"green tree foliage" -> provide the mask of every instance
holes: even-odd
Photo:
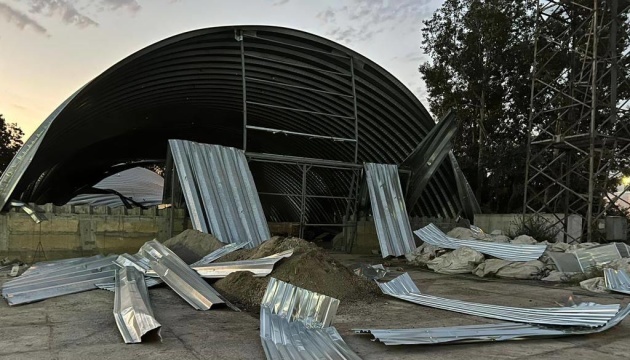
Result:
[[[8,123],[0,113],[0,175],[2,174],[14,156],[23,144],[22,140],[23,132],[15,123]]]
[[[458,132],[454,141],[454,151],[461,163],[462,169],[470,180],[484,211],[499,212],[518,211],[522,205],[522,192],[525,175],[525,155],[527,139],[527,124],[531,83],[530,76],[533,55],[534,15],[533,2],[502,0],[490,1],[468,0],[446,0],[430,19],[424,21],[422,49],[429,55],[431,60],[421,65],[419,69],[428,88],[430,109],[438,118],[450,108],[455,108],[458,118]]]

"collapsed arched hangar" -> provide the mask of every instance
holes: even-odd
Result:
[[[342,165],[311,168],[306,179],[308,200],[304,209],[310,223],[336,222],[346,209],[347,197],[352,197],[352,176],[363,162],[401,164],[436,126],[434,120],[414,95],[387,71],[363,56],[337,43],[302,31],[268,26],[228,26],[197,30],[174,36],[142,49],[113,66],[80,89],[54,111],[27,142],[0,180],[0,206],[5,207],[8,200],[62,204],[111,173],[144,161],[165,161],[168,139],[184,139],[241,148],[245,148],[266,215],[270,221],[297,221],[301,214],[300,195],[302,182],[301,159],[321,159],[321,164]],[[466,194],[467,184],[462,184],[454,158],[446,158],[431,176],[418,201],[406,205],[413,215],[453,217],[460,215],[471,216],[473,198]],[[293,196],[276,196],[269,193],[288,194]]]

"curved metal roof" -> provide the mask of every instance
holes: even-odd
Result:
[[[351,73],[354,73],[358,122],[358,162],[401,163],[436,124],[421,103],[406,87],[380,66],[361,55],[337,43],[305,32],[284,28],[264,26],[228,26],[196,30],[177,35],[149,46],[122,60],[91,81],[60,106],[32,136],[0,180],[0,206],[10,198],[39,203],[66,203],[83,185],[96,183],[115,166],[121,163],[165,158],[168,138],[176,138],[241,148],[243,136],[243,88],[242,61],[246,63],[248,125],[347,138],[354,138],[354,100]],[[354,144],[261,132],[249,129],[247,151],[354,162]],[[455,216],[461,207],[452,167],[446,161],[435,174],[417,204],[408,204],[409,209],[421,216]],[[252,169],[260,192],[299,193],[301,177],[298,169],[285,169],[252,163]],[[324,194],[346,195],[351,174],[339,175],[324,169],[311,169],[314,176],[309,179],[310,192]],[[291,199],[262,196],[269,219],[276,221],[295,219],[295,204]],[[343,201],[312,199],[308,207],[313,212],[312,221],[344,207]],[[246,56],[241,57],[241,33]]]

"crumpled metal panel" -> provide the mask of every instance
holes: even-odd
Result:
[[[194,228],[200,231],[211,233],[224,243],[237,243],[250,242],[249,248],[255,247],[271,237],[257,190],[244,153],[239,149],[217,145],[203,144],[181,140],[169,140],[170,149]]]
[[[42,222],[47,220],[46,216],[42,213],[37,212],[36,210],[27,204],[23,202],[19,201],[11,201],[10,206],[19,208],[31,217],[36,224],[38,224]]]
[[[243,248],[243,247],[250,246],[250,242],[245,243],[238,243],[228,244],[212,252],[205,256],[201,259],[189,265],[192,267],[193,266],[205,265],[209,264],[222,257],[230,253]]]
[[[583,272],[587,272],[594,268],[600,267],[613,261],[622,258],[622,257],[618,243],[609,244],[587,248],[577,250],[573,252],[577,259]],[[625,250],[626,244],[622,244]]]
[[[369,192],[373,216],[379,241],[382,256],[401,256],[414,250],[415,248],[415,241],[412,233],[398,172],[398,166],[386,164],[365,163],[364,166],[367,184]]]
[[[585,335],[603,332],[617,325],[630,314],[630,304],[614,316],[608,323],[600,327],[558,327],[513,323],[509,322],[503,323],[446,327],[403,329],[354,329],[357,334],[372,334],[375,339],[387,345],[421,345],[466,343],[477,342],[490,342],[514,340],[522,340],[536,338],[551,338],[576,335]]]
[[[92,188],[103,190],[112,190],[117,193],[90,193],[90,189],[85,193],[77,195],[67,202],[68,205],[79,205],[86,204],[92,206],[106,206],[112,208],[120,207],[125,205],[118,194],[130,199],[136,204],[147,207],[156,206],[162,204],[162,197],[164,190],[164,180],[161,176],[154,172],[145,168],[139,167],[134,167],[114,174],[109,176],[92,186]]]
[[[113,312],[116,323],[125,343],[140,343],[143,336],[151,331],[156,330],[158,335],[161,325],[155,318],[151,306],[147,287],[144,280],[144,275],[134,267],[126,266],[116,271],[115,282],[115,290],[114,307]]]
[[[561,252],[549,251],[547,254],[552,260],[558,271],[568,273],[578,273],[582,272],[582,268],[576,256],[572,253],[565,253]]]
[[[261,277],[269,275],[272,271],[276,263],[282,259],[292,256],[293,249],[258,259],[226,262],[204,265],[191,266],[202,278],[223,278],[234,272],[243,271],[251,272],[256,277]]]
[[[605,280],[606,288],[613,291],[630,295],[630,276],[625,270],[621,269],[618,270],[607,268],[604,271],[604,276]]]
[[[262,343],[267,359],[325,359],[336,360],[350,359],[355,360],[361,358],[348,347],[334,327],[330,326],[339,305],[339,300],[300,288],[279,280],[271,278],[261,304],[260,325],[260,334]]]
[[[182,260],[169,249],[161,244],[155,239],[144,244],[141,248],[139,253],[150,260],[150,266],[161,279],[179,295],[193,307],[198,310],[208,310],[214,306],[226,303],[214,289],[207,283]]]
[[[429,244],[443,248],[454,249],[464,246],[469,247],[484,254],[510,261],[528,261],[537,260],[543,254],[546,249],[546,245],[511,244],[487,242],[475,240],[462,240],[449,237],[441,231],[438,227],[433,224],[428,225],[413,232],[422,240]]]
[[[146,258],[138,253],[132,255],[124,253],[118,256],[114,262],[118,267],[123,268],[128,266],[133,267],[146,276],[144,280],[147,287],[152,287],[160,284],[164,282],[150,269],[150,260]],[[99,283],[95,285],[100,289],[111,291],[115,291],[115,282],[108,282],[106,283]],[[154,277],[147,276],[148,271],[153,273]]]
[[[114,278],[115,268],[113,261],[117,256],[110,256],[106,257],[92,257],[81,260],[62,261],[59,267],[50,263],[39,267],[40,271],[32,272],[28,276],[23,275],[2,285],[2,295],[7,301],[9,305],[23,304],[46,299],[53,297],[97,289],[96,283],[112,282]]]
[[[374,280],[381,279],[387,275],[388,271],[382,264],[373,265],[362,263],[351,265],[350,268],[356,275],[364,277],[370,280]]]
[[[596,327],[603,326],[616,316],[620,309],[620,304],[603,305],[588,303],[575,307],[537,308],[522,308],[476,303],[456,300],[421,294],[407,272],[391,281],[378,284],[383,293],[400,299],[421,305],[471,315],[501,320],[532,324],[551,325]]]

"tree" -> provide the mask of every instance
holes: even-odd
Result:
[[[424,21],[422,48],[431,59],[418,68],[428,88],[430,109],[439,118],[450,108],[455,108],[458,118],[458,132],[453,142],[455,154],[461,162],[462,169],[470,180],[483,211],[498,212],[519,211],[522,204],[522,191],[524,184],[531,67],[533,56],[534,9],[532,1],[504,0],[485,1],[477,0],[446,0],[430,19]]]
[[[23,144],[22,140],[23,132],[15,123],[8,123],[0,113],[0,175],[2,174],[12,159]]]

